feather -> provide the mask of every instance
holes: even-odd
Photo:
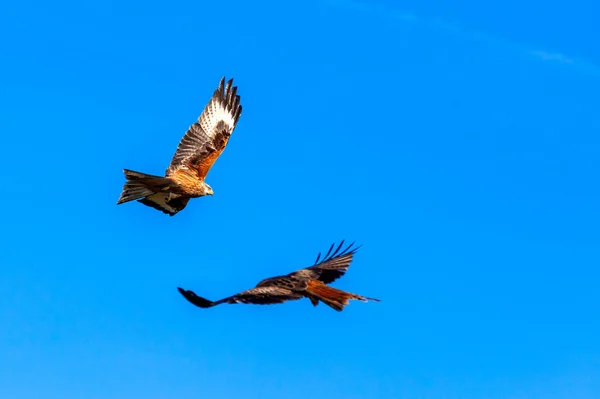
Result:
[[[188,165],[198,169],[199,178],[204,179],[208,172],[227,144],[230,136],[234,130],[242,110],[239,96],[235,95],[238,87],[232,87],[233,78],[229,80],[224,88],[225,77],[223,77],[213,95],[196,122],[190,126],[181,140],[169,166],[166,171],[167,176],[171,175],[179,169]]]
[[[376,299],[362,296],[337,289],[326,285],[345,274],[352,260],[354,254],[359,247],[353,247],[354,242],[342,250],[345,241],[342,241],[334,251],[335,244],[332,245],[327,253],[320,262],[320,253],[314,266],[309,267],[284,275],[263,279],[253,288],[214,302],[199,297],[192,292],[179,288],[180,292],[191,302],[200,307],[211,307],[223,303],[234,304],[238,303],[251,304],[276,304],[291,300],[296,300],[306,296],[316,306],[320,300],[336,310],[341,311],[350,299],[365,301],[371,300],[380,301]]]

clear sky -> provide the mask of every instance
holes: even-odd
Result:
[[[225,2],[13,2],[0,8],[0,150],[2,154],[0,277],[0,397],[13,399],[312,398],[584,399],[600,397],[600,183],[600,51],[597,46],[599,5],[578,0],[556,2],[503,0],[493,3],[466,1],[355,2],[348,0],[309,0],[302,2],[229,1]],[[124,180],[122,168],[162,174],[186,129],[199,115],[222,76],[235,78],[244,109],[235,133],[207,179],[216,195],[192,201],[182,213],[171,217],[137,203],[115,206]],[[382,303],[352,303],[341,313],[303,300],[275,306],[225,305],[203,311],[188,304],[175,288],[181,286],[214,300],[254,286],[259,280],[310,265],[318,253],[343,238],[363,244],[346,276],[333,286],[382,299]]]

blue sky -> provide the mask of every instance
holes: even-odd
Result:
[[[562,3],[504,1],[495,3],[438,1],[361,3],[343,0],[313,0],[305,2],[100,2],[18,3],[3,5],[0,14],[0,145],[4,170],[0,201],[3,208],[0,259],[0,396],[13,399],[230,398],[512,398],[583,399],[600,397],[599,239],[600,55],[596,41],[599,6],[576,0]],[[245,109],[229,145],[207,178],[216,196],[191,201],[184,211],[172,218],[136,203],[115,206],[127,168],[158,174],[164,171],[183,133],[202,110],[221,76],[234,77]],[[214,300],[251,287],[261,279],[310,265],[317,253],[343,238],[363,244],[348,274],[334,286],[381,299],[382,303],[352,303],[342,314],[304,300],[276,306],[225,305],[203,311],[188,304],[175,289],[179,285]]]

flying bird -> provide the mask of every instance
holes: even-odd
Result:
[[[229,80],[226,85],[223,77],[213,95],[199,117],[197,122],[190,126],[181,140],[164,177],[152,175],[124,169],[126,181],[116,205],[135,200],[172,216],[185,208],[190,199],[213,194],[213,190],[205,181],[206,176],[213,165],[225,148],[241,114],[240,96],[236,94],[237,86],[232,87],[233,79]]]
[[[333,288],[328,285],[345,274],[355,254],[359,247],[353,247],[354,242],[341,251],[344,241],[334,250],[334,243],[321,261],[321,253],[319,253],[314,265],[285,275],[265,279],[261,281],[253,288],[214,302],[198,296],[192,291],[178,287],[178,291],[191,303],[201,308],[209,308],[223,303],[232,304],[240,303],[265,305],[282,303],[287,301],[300,299],[306,296],[316,307],[320,301],[324,303],[337,311],[342,311],[351,299],[358,300],[366,302],[370,300],[379,302],[378,299],[370,298]]]

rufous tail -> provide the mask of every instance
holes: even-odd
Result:
[[[120,204],[146,197],[160,191],[161,187],[167,186],[168,180],[163,177],[146,174],[126,169],[123,170],[127,181],[123,187],[121,194],[116,204]]]
[[[306,290],[310,295],[318,299],[337,311],[342,311],[344,307],[348,304],[350,299],[359,300],[365,302],[370,301],[368,300],[379,302],[378,299],[366,297],[341,290],[329,286],[318,280],[310,280]],[[312,304],[316,304],[314,300]]]

